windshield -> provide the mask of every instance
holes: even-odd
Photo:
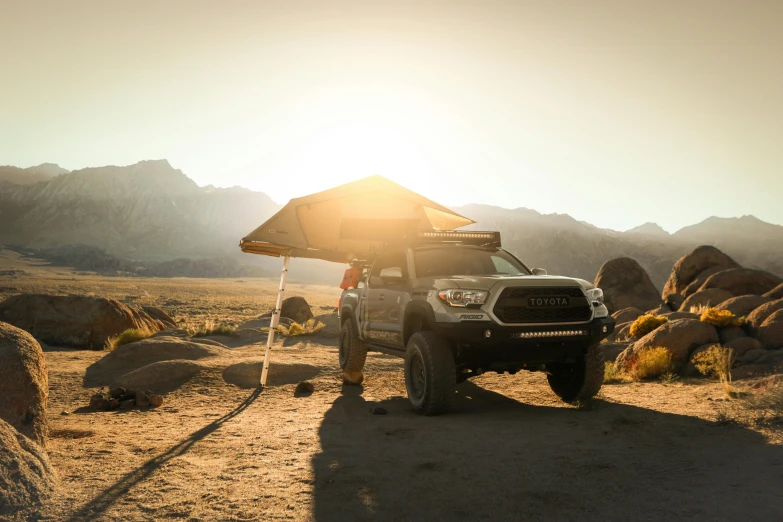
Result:
[[[431,277],[461,275],[504,275],[513,276],[530,274],[526,267],[505,251],[497,249],[462,247],[434,247],[415,249],[414,254],[416,277]]]

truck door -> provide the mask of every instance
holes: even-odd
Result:
[[[396,347],[402,347],[402,311],[409,289],[409,283],[407,259],[405,252],[396,252],[378,258],[373,266],[368,279],[368,286],[366,290],[367,302],[367,327],[366,336],[371,342]]]

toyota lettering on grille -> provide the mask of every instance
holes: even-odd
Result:
[[[568,307],[570,303],[569,297],[555,296],[550,297],[546,296],[540,296],[536,297],[528,297],[528,306],[537,308],[554,307]]]

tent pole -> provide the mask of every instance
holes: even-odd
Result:
[[[266,383],[269,366],[269,362],[271,349],[274,339],[274,335],[279,322],[281,312],[281,308],[287,279],[287,275],[290,259],[290,255],[286,255],[284,259],[276,305],[272,316],[269,329],[265,354],[259,386],[262,390]]]

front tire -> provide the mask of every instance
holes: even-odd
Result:
[[[593,344],[588,349],[585,355],[574,363],[549,365],[547,379],[553,392],[566,402],[570,403],[587,401],[599,392],[603,383],[604,373],[604,365],[603,356],[597,344]]]
[[[364,367],[366,361],[367,351],[364,341],[359,338],[358,331],[352,318],[348,318],[342,323],[339,350],[339,359],[340,367],[347,373],[361,373]]]
[[[454,398],[456,385],[456,368],[453,355],[448,343],[430,331],[414,333],[407,344],[404,368],[406,387],[409,399],[417,412],[427,415],[435,415],[443,413],[450,409]]]

